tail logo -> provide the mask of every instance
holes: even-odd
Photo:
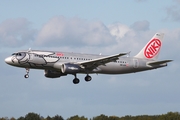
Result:
[[[155,38],[151,40],[146,47],[144,51],[144,53],[145,57],[149,59],[152,58],[158,54],[160,50],[161,46],[161,41],[159,39]]]

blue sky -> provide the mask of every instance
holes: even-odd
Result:
[[[133,0],[129,1],[121,0],[106,1],[100,0],[97,1],[93,0],[89,1],[85,0],[49,1],[45,1],[41,0],[37,1],[25,1],[21,0],[13,1],[2,0],[0,6],[0,57],[1,61],[0,82],[0,117],[16,117],[23,116],[29,112],[35,112],[45,117],[49,116],[53,116],[57,114],[61,115],[65,118],[75,115],[83,115],[90,118],[101,114],[121,116],[127,115],[160,114],[172,111],[180,111],[180,99],[179,94],[180,88],[179,73],[180,69],[178,51],[180,51],[180,0],[174,0],[159,1],[151,0]],[[100,54],[114,54],[122,52],[127,52],[131,51],[131,56],[136,55],[146,43],[156,32],[161,32],[165,33],[164,42],[159,59],[173,59],[174,61],[165,68],[139,73],[123,75],[92,75],[93,80],[87,84],[84,80],[84,75],[77,75],[81,80],[80,84],[76,85],[72,83],[73,75],[56,79],[49,79],[44,77],[44,72],[40,70],[30,70],[30,76],[27,80],[23,77],[25,73],[25,69],[17,68],[5,64],[4,59],[16,51],[29,49],[52,50]]]

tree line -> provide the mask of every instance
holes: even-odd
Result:
[[[127,115],[122,117],[114,116],[107,116],[103,114],[100,115],[89,119],[90,120],[180,120],[180,113],[178,112],[168,112],[168,113],[160,115],[141,115],[135,116]],[[88,120],[88,118],[83,116],[79,116],[77,115],[70,117],[66,119],[63,118],[62,116],[56,115],[52,117],[48,116],[45,118],[36,113],[28,113],[27,115],[23,116],[20,117],[16,119],[17,118],[11,117],[12,118],[4,117],[0,118],[0,120],[84,120]]]

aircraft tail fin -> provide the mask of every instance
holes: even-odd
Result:
[[[135,57],[140,58],[142,58],[152,60],[157,60],[160,50],[162,46],[162,42],[164,35],[163,33],[156,33],[152,38],[144,47]]]

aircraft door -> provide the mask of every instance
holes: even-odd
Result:
[[[133,59],[133,66],[134,68],[138,68],[139,66],[139,64],[138,59]]]
[[[31,54],[30,52],[29,56],[29,60],[33,60],[34,54]]]

